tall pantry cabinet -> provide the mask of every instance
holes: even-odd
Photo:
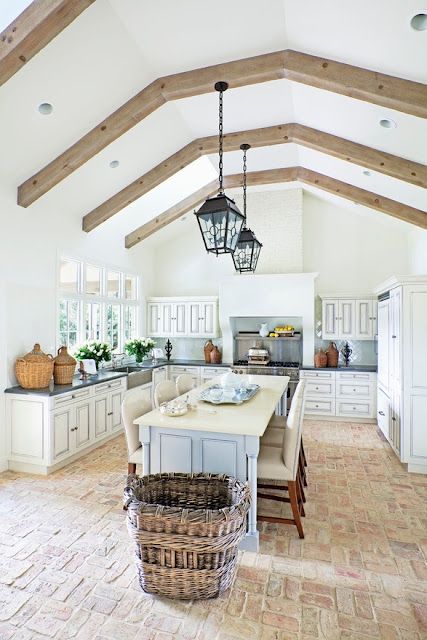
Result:
[[[427,473],[427,277],[415,276],[408,276],[389,280],[378,289],[378,387],[377,410],[378,425],[401,461],[408,464],[408,470],[414,472]]]

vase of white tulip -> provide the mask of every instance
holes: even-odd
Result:
[[[147,338],[137,338],[130,340],[126,342],[124,347],[125,351],[128,355],[134,355],[137,363],[141,363],[144,359],[149,353],[156,344],[151,338]]]

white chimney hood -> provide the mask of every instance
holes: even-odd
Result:
[[[295,274],[234,275],[225,279],[220,283],[219,292],[219,317],[223,338],[223,362],[233,362],[233,338],[230,317],[302,317],[303,347],[303,365],[312,365],[314,353],[314,324],[315,290],[314,283],[318,273],[297,273]]]

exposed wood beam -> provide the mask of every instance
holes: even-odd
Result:
[[[8,80],[18,71],[35,55],[96,0],[34,0],[0,35],[0,86]]]
[[[317,172],[300,167],[288,167],[247,173],[247,182],[249,186],[297,181],[304,183],[363,205],[422,228],[427,229],[427,212],[420,210],[346,183]],[[213,181],[162,213],[129,234],[125,237],[125,247],[129,249],[179,218],[190,210],[215,193],[219,187],[217,181]],[[242,186],[242,174],[234,174],[224,177],[224,187],[229,189]]]
[[[18,187],[18,204],[27,207],[99,152],[166,102],[214,91],[214,83],[218,80],[226,80],[232,88],[284,78],[391,108],[421,117],[427,118],[427,85],[391,76],[290,50],[285,50],[167,76],[157,79],[90,131],[67,150]]]
[[[224,151],[228,152],[238,150],[243,141],[254,147],[263,147],[286,143],[295,143],[362,166],[422,187],[427,187],[427,166],[414,162],[341,138],[301,125],[292,123],[227,134],[224,138]],[[143,195],[201,156],[217,152],[218,141],[217,135],[195,140],[137,179],[84,216],[82,228],[88,233]]]

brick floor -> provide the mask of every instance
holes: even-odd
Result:
[[[262,524],[260,554],[241,553],[234,588],[217,600],[181,603],[142,594],[136,581],[131,548],[120,503],[126,468],[125,444],[122,436],[47,478],[8,472],[0,475],[0,640],[58,639],[177,640],[338,640],[342,639],[427,640],[427,476],[407,474],[373,425],[308,421],[303,431],[309,462],[309,483],[304,524],[306,540],[300,541],[294,527]]]

